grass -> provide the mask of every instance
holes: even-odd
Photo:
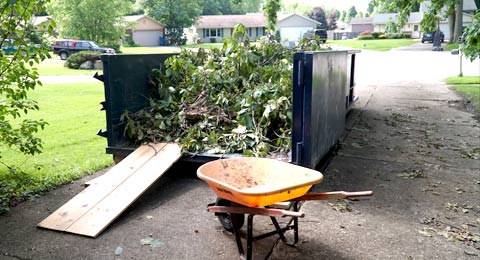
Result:
[[[97,130],[106,126],[105,119],[105,114],[99,111],[99,102],[104,101],[102,83],[98,83],[58,84],[47,84],[30,93],[30,98],[39,102],[40,110],[29,113],[28,118],[43,119],[49,123],[38,135],[44,142],[43,153],[33,156],[26,156],[7,147],[0,147],[2,157],[1,161],[8,165],[14,165],[18,167],[13,173],[4,165],[0,164],[0,214],[8,208],[8,204],[14,202],[19,198],[26,198],[95,172],[112,164],[112,156],[105,154],[106,139],[96,135]]]
[[[446,48],[447,51],[452,51],[454,49],[459,49],[459,44],[457,43],[448,43],[445,48]]]
[[[176,52],[170,48],[158,47],[123,47],[122,45],[121,50],[122,54],[148,54],[165,53],[169,53]]]
[[[71,69],[64,66],[64,61],[60,60],[61,59],[56,56],[52,56],[52,59],[45,60],[43,61],[39,64],[35,64],[34,67],[37,68],[38,72],[40,76],[50,76],[71,75],[91,75],[95,74],[96,70],[83,70]]]
[[[327,44],[344,46],[353,48],[370,50],[379,51],[387,51],[393,48],[408,46],[417,43],[418,41],[411,39],[385,39],[377,40],[379,39],[373,40],[358,40],[354,39],[352,40],[331,40],[327,41]]]
[[[446,80],[447,84],[453,85],[454,89],[459,92],[472,102],[473,106],[477,112],[480,112],[480,76],[467,76],[463,77],[451,77]]]
[[[184,47],[189,48],[205,48],[203,49],[217,48],[221,49],[223,47],[223,43],[201,43],[199,44],[189,44],[184,46]]]

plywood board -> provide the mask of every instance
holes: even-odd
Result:
[[[96,237],[112,222],[167,170],[181,157],[181,149],[177,144],[172,143],[168,144],[157,144],[139,147],[135,152],[131,154],[102,177],[100,181],[93,182],[83,191],[37,225],[39,227],[89,236]]]
[[[159,151],[168,144],[166,143],[159,143],[157,144],[151,144],[143,145],[139,147],[125,158],[117,164],[110,170],[102,175],[98,177],[85,182],[85,186],[96,184],[103,182],[112,183],[112,178],[116,179],[120,175],[125,179],[130,176],[127,172],[133,173],[134,172],[149,160]]]

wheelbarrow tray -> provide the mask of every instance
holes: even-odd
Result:
[[[301,196],[308,192],[312,185],[321,182],[323,176],[320,172],[307,168],[284,162],[272,159],[260,158],[243,157],[237,158],[221,159],[209,162],[199,167],[197,171],[197,176],[208,183],[218,197],[249,207],[260,207],[270,205],[278,202],[287,201]]]

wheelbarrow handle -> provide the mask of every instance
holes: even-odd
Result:
[[[320,200],[342,199],[352,197],[370,196],[373,195],[373,191],[365,191],[353,192],[339,191],[335,191],[333,192],[328,192],[310,193],[294,199],[291,201],[299,201]]]
[[[279,209],[264,208],[242,207],[220,206],[210,206],[206,209],[210,212],[219,213],[245,214],[260,215],[276,217],[284,217],[288,216],[295,217],[304,217],[304,213],[302,212],[291,211]]]

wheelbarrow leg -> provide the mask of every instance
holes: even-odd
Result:
[[[293,218],[294,234],[294,243],[292,244],[296,244],[299,240],[299,231],[298,218],[296,217]],[[300,210],[301,205],[299,205],[299,202],[294,202],[293,205],[293,209],[296,213],[297,212]]]
[[[232,214],[228,213],[232,222],[233,233],[234,233],[237,246],[239,253],[242,258],[245,256],[243,247],[240,235],[240,229],[237,223],[238,223],[239,220],[237,216],[239,214]]]
[[[253,214],[249,214],[247,220],[247,260],[251,260],[252,259],[253,243],[253,219],[254,215]]]

